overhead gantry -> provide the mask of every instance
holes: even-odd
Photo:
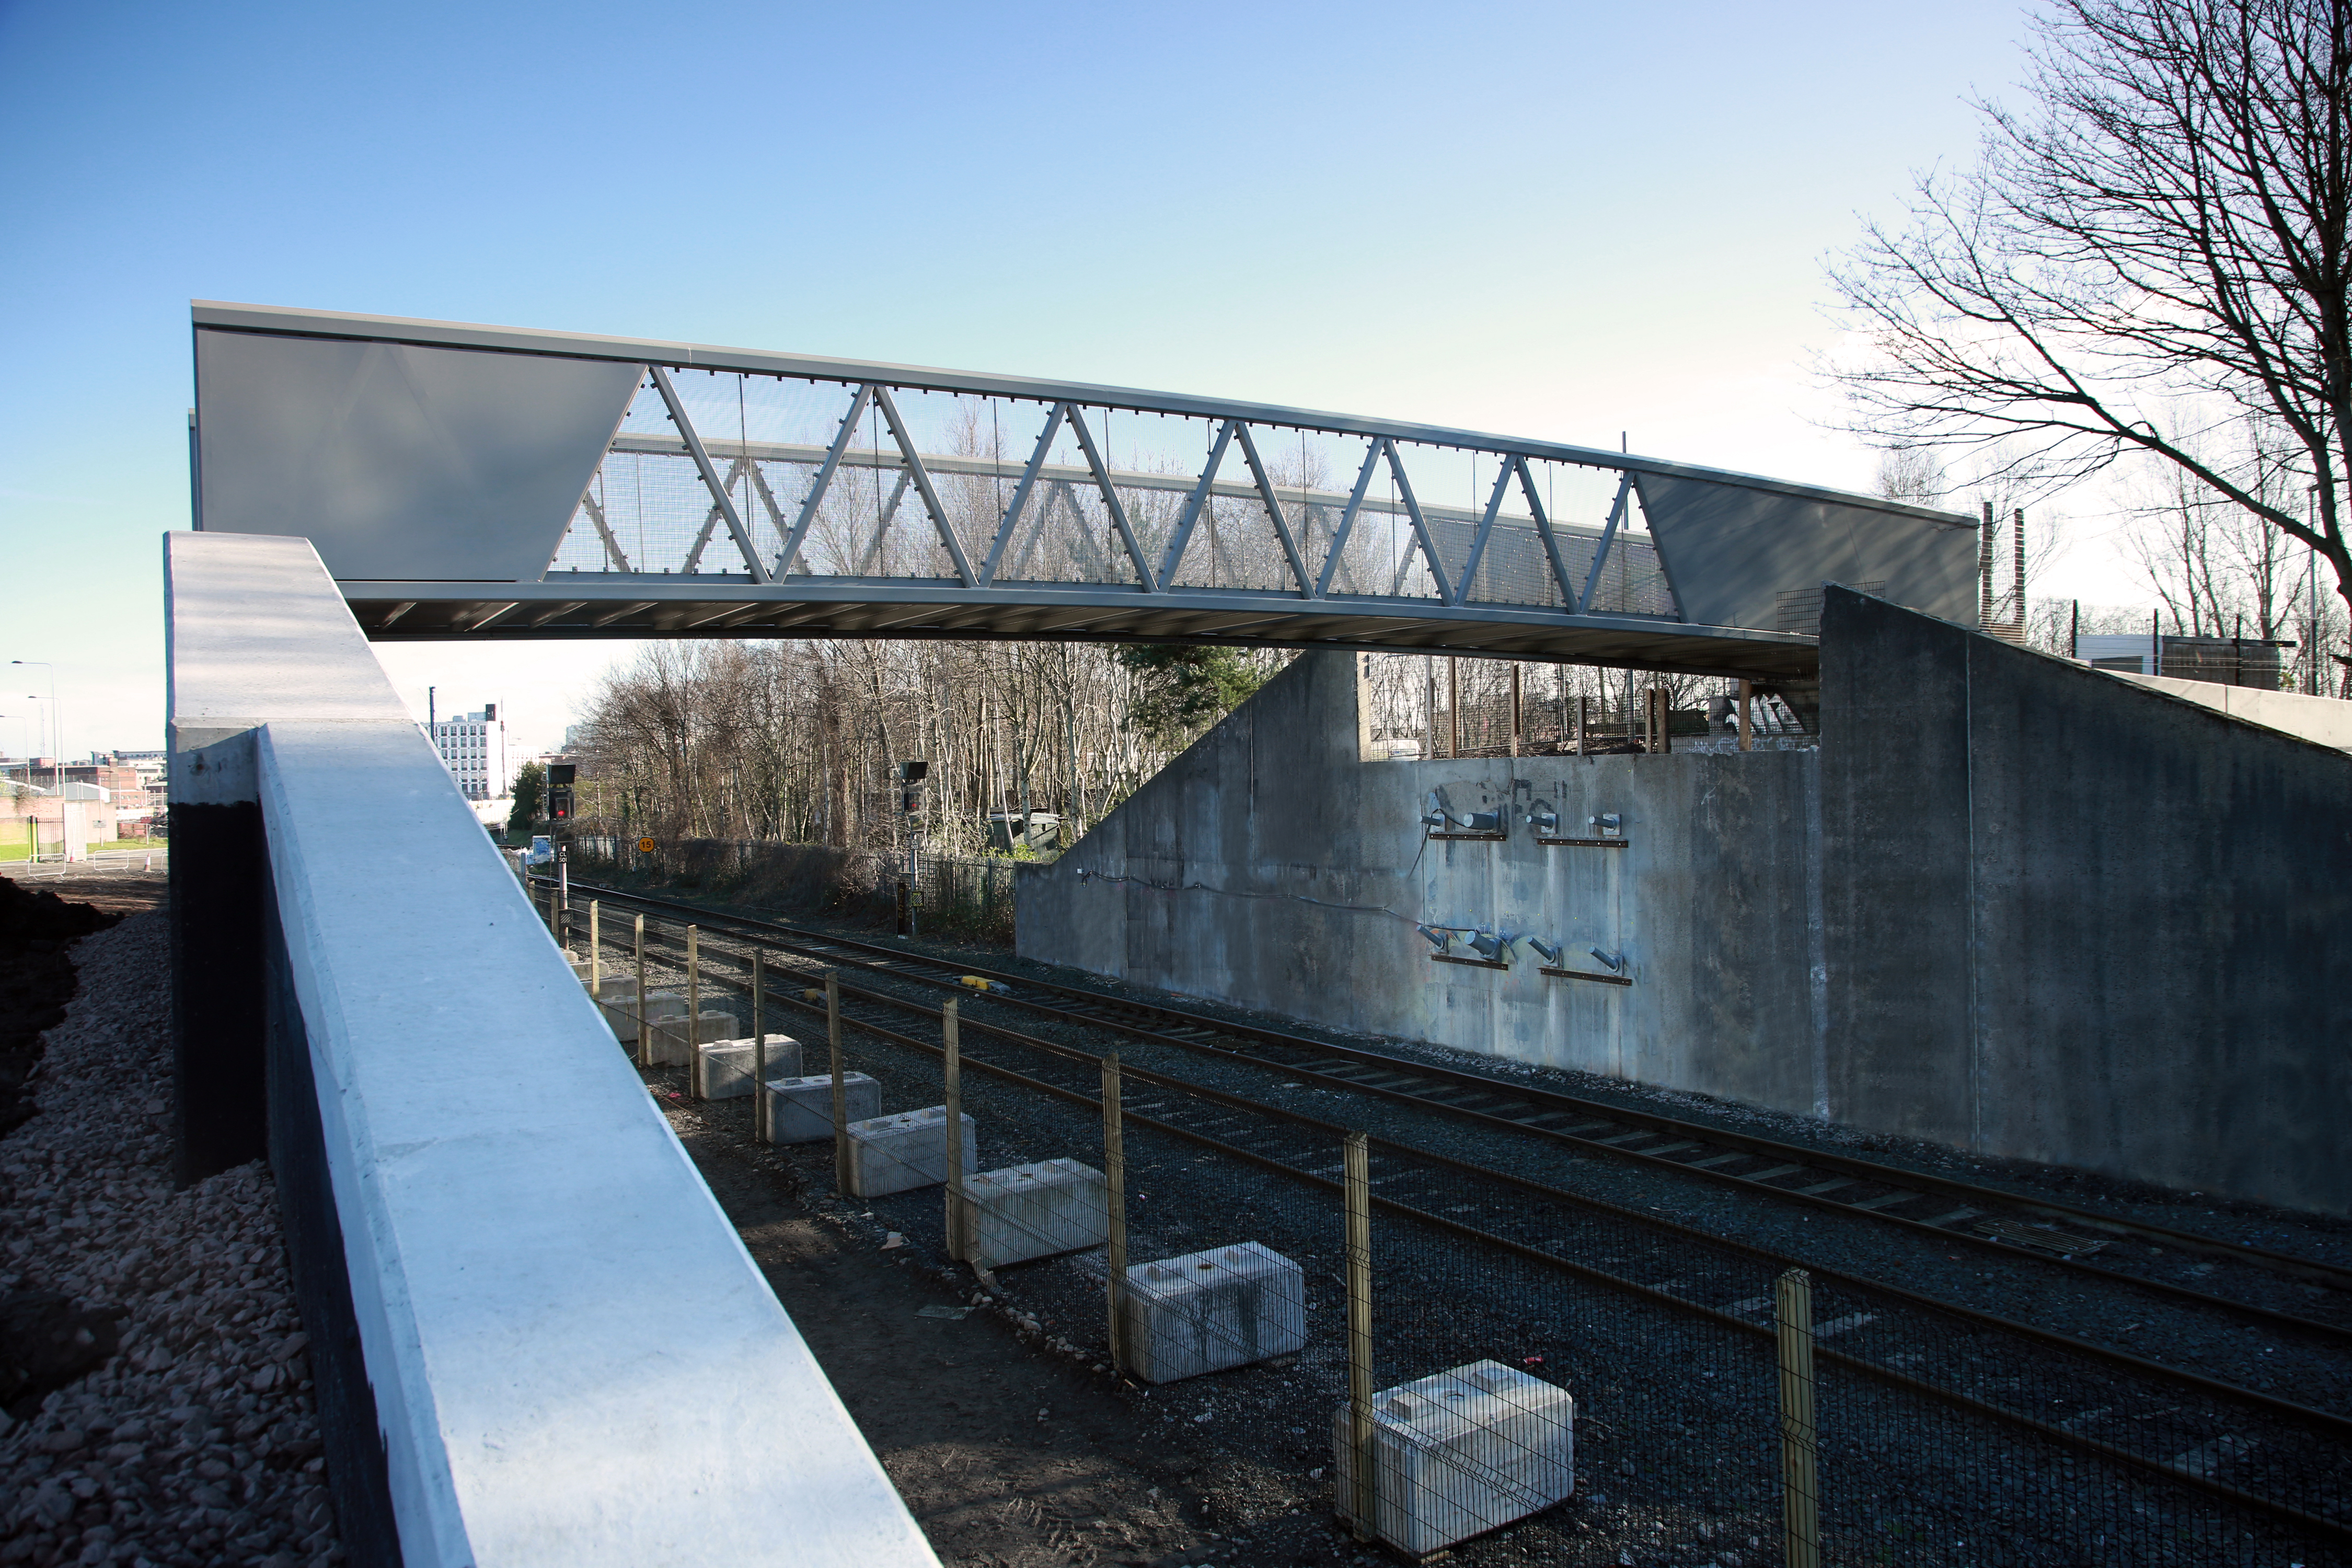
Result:
[[[1786,681],[1812,676],[1821,584],[1838,581],[1965,625],[1976,621],[1977,532],[1970,518],[1787,482],[1555,443],[1208,398],[740,350],[255,306],[194,305],[196,526],[205,531],[309,537],[370,638],[884,637],[1225,643],[1494,655]]]

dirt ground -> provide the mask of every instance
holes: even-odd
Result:
[[[1321,1564],[1360,1551],[1332,1523],[1328,1484],[1305,1475],[1291,1477],[1171,1440],[1135,1394],[1118,1392],[1109,1377],[1034,1342],[992,1307],[977,1307],[969,1278],[943,1278],[898,1251],[881,1250],[851,1215],[829,1212],[829,1199],[801,1195],[792,1174],[750,1143],[718,1107],[675,1106],[670,1114],[681,1138],[943,1562],[966,1568],[1079,1568],[1083,1565]]]
[[[168,894],[168,874],[160,865],[152,871],[93,868],[84,865],[60,866],[47,864],[30,871],[20,864],[0,871],[30,891],[52,891],[68,901],[89,904],[105,913],[127,916],[162,906]]]

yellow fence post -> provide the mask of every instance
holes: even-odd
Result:
[[[960,1031],[957,998],[945,998],[941,1016],[944,1069],[946,1183],[946,1247],[950,1260],[963,1260],[969,1253],[966,1195],[962,1172],[962,1139],[960,1070]]]
[[[1784,1506],[1785,1558],[1788,1568],[1820,1568],[1818,1457],[1810,1275],[1803,1269],[1789,1269],[1776,1280],[1776,1336],[1778,1352]]]
[[[1101,1065],[1108,1234],[1107,1250],[1108,1334],[1111,1365],[1115,1373],[1125,1371],[1124,1310],[1127,1279],[1121,1070],[1117,1052],[1106,1053]]]
[[[824,976],[831,1074],[832,1117],[835,1135],[836,1189],[838,1195],[848,1198],[850,1184],[850,1155],[846,1124],[846,1110],[838,971],[828,970]]]
[[[1358,1539],[1373,1539],[1377,1502],[1372,1388],[1373,1384],[1370,1241],[1369,1139],[1367,1133],[1357,1131],[1347,1134],[1344,1159],[1351,1475],[1349,1521]]]

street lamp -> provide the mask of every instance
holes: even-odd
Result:
[[[51,704],[51,719],[56,748],[54,758],[55,781],[59,800],[63,799],[62,784],[62,741],[61,710],[57,700],[55,666],[47,661],[31,661],[17,659],[10,661],[13,666],[44,668],[50,671],[49,679],[52,689],[48,700]],[[29,700],[38,700],[38,697],[27,695]]]

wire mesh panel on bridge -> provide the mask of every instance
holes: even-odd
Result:
[[[1677,610],[1636,493],[1608,468],[1220,418],[839,382],[679,369],[667,379],[720,482],[714,495],[658,382],[646,376],[552,562],[556,573],[737,573],[749,567],[726,515],[736,513],[767,575],[1171,586],[1415,598],[1618,612],[1672,618]]]

